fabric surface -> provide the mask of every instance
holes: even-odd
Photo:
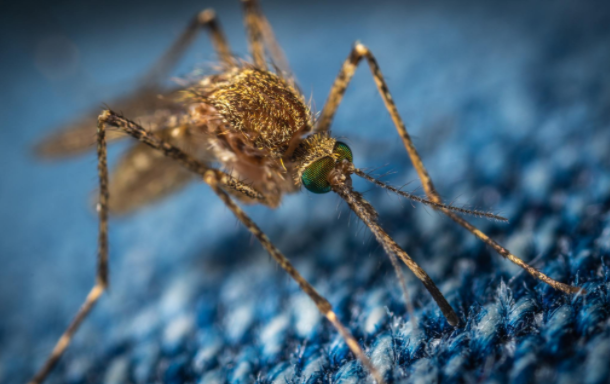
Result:
[[[610,383],[610,150],[610,7],[604,2],[561,1],[550,3],[473,1],[454,4],[447,2],[291,6],[263,3],[305,93],[311,92],[319,110],[351,43],[358,38],[376,54],[401,113],[442,197],[452,204],[494,211],[510,219],[508,224],[467,218],[511,251],[555,279],[587,289],[587,295],[565,296],[503,259],[445,216],[356,180],[355,185],[380,212],[380,224],[429,273],[463,321],[462,328],[451,328],[419,281],[404,268],[414,312],[409,314],[387,255],[337,195],[290,195],[276,212],[259,207],[245,208],[305,277],[327,297],[389,383]],[[370,380],[338,335],[310,301],[203,185],[195,185],[169,199],[129,217],[111,220],[111,289],[88,318],[48,383],[355,383]],[[40,135],[120,88],[76,100],[82,73],[52,86],[24,82],[35,66],[16,67],[30,58],[14,54],[16,79],[3,91],[8,126],[2,128],[1,242],[0,301],[0,383],[23,382],[39,367],[90,287],[94,275],[96,220],[86,203],[95,184],[95,156],[55,164],[40,164],[27,151]],[[355,166],[367,168],[387,182],[421,194],[420,184],[364,65],[349,88],[332,130],[353,149]],[[65,28],[80,50],[82,69],[104,58],[93,45],[133,31],[136,37],[112,47],[114,66],[140,38],[161,39],[165,47],[200,4],[170,15],[173,35],[158,25],[165,8],[154,8],[148,17],[100,34],[78,32],[83,24]],[[239,8],[216,6],[236,51],[245,52]],[[88,85],[134,76],[161,51],[143,48],[124,69]],[[52,12],[65,22],[82,10],[65,7]],[[177,70],[183,75],[209,53],[200,53]],[[19,92],[26,85],[40,92]],[[113,159],[124,146],[110,151]]]

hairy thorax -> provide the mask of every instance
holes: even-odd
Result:
[[[250,183],[270,198],[273,205],[278,205],[282,193],[292,192],[297,189],[292,180],[292,165],[289,160],[304,134],[311,130],[312,122],[311,113],[302,95],[290,81],[284,79],[273,73],[252,68],[235,68],[218,75],[206,77],[187,91],[189,116],[192,128],[210,137],[209,144],[217,159],[226,170]]]

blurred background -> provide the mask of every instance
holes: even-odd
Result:
[[[405,311],[399,288],[386,256],[337,196],[302,193],[287,197],[278,211],[253,206],[246,209],[301,271],[330,300],[389,380],[396,382],[608,382],[607,358],[610,348],[608,276],[610,172],[610,7],[605,1],[389,1],[285,2],[268,0],[261,2],[304,92],[320,111],[337,72],[356,39],[367,45],[376,56],[403,117],[442,197],[455,204],[501,212],[511,224],[472,220],[510,250],[560,281],[589,287],[587,297],[569,298],[530,278],[442,216],[357,181],[357,185],[380,211],[382,224],[432,277],[467,325],[457,331],[448,326],[422,286],[406,271],[418,327]],[[105,104],[132,90],[137,80],[181,32],[195,12],[213,6],[235,53],[248,55],[239,1],[182,1],[84,2],[71,1],[2,3],[0,27],[0,383],[24,382],[40,366],[94,282],[97,220],[90,203],[97,182],[95,153],[63,161],[36,160],[31,148],[44,136],[85,113],[98,114]],[[363,374],[336,334],[317,314],[314,307],[203,184],[194,184],[165,201],[110,223],[111,289],[81,329],[49,382],[173,382],[356,382]],[[424,194],[365,65],[356,74],[332,127],[353,148],[356,166],[394,173],[383,180]],[[202,33],[172,75],[180,78],[216,59],[206,35]],[[110,149],[110,165],[130,143],[119,143]]]

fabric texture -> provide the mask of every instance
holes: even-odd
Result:
[[[466,218],[517,255],[556,280],[585,288],[589,293],[570,296],[556,291],[501,257],[442,214],[380,190],[354,176],[356,188],[379,210],[381,225],[431,276],[462,320],[462,328],[451,328],[421,283],[404,267],[413,313],[408,312],[388,257],[367,230],[336,195],[314,195],[304,190],[297,196],[289,196],[276,212],[259,207],[245,208],[296,267],[330,302],[389,383],[610,383],[610,92],[610,8],[606,3],[561,1],[550,4],[477,2],[382,5],[376,12],[354,9],[354,20],[363,21],[363,35],[355,35],[375,53],[395,99],[436,186],[447,203],[497,212],[510,219],[509,224]],[[340,337],[311,302],[203,185],[197,185],[132,217],[111,221],[111,290],[84,325],[48,383],[349,383],[372,382]],[[74,223],[87,223],[87,229],[64,229],[47,241],[55,261],[40,260],[42,271],[31,273],[57,283],[41,286],[33,280],[19,305],[8,296],[17,272],[4,278],[2,302],[9,314],[0,323],[0,382],[11,383],[23,380],[42,362],[89,286],[93,276],[95,223],[89,211]],[[333,133],[352,148],[355,166],[370,169],[376,177],[424,196],[414,171],[364,65],[358,71],[333,126]],[[311,87],[301,79],[315,78],[317,65],[328,75],[315,84],[315,101],[321,106],[331,81],[351,47],[329,41],[329,31],[345,36],[346,30],[321,16],[322,27],[300,37],[320,43],[307,54],[285,47],[303,89]],[[93,157],[79,165],[93,186]],[[274,23],[273,6],[266,6],[277,32],[290,29],[285,22]],[[297,44],[292,31],[278,34],[281,43]],[[86,192],[76,205],[84,211]],[[327,60],[323,52],[340,51]],[[44,250],[39,258],[52,258]]]

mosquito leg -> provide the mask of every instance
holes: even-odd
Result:
[[[375,58],[366,46],[356,43],[348,58],[344,63],[332,87],[328,98],[314,131],[319,132],[328,131],[336,111],[343,97],[344,93],[356,70],[358,65],[362,59],[366,59],[379,92],[400,136],[421,181],[426,194],[431,201],[441,204],[442,200],[438,194],[428,173],[412,141],[400,116],[381,71]],[[581,288],[576,287],[557,282],[528,264],[497,243],[464,219],[444,208],[438,208],[446,215],[472,233],[478,238],[491,247],[502,256],[523,268],[534,277],[565,293],[573,293],[582,292]]]
[[[226,39],[215,13],[212,9],[207,9],[197,14],[189,23],[186,28],[178,38],[153,66],[144,77],[144,87],[156,87],[159,81],[164,79],[195,38],[200,27],[203,27],[207,29],[215,49],[222,62],[227,65],[234,65],[233,57]]]
[[[106,110],[98,117],[100,124],[106,124],[115,128],[162,152],[167,156],[176,160],[191,171],[203,177],[210,170],[215,173],[219,181],[222,186],[263,204],[267,203],[266,197],[255,189],[227,174],[219,170],[212,169],[207,165],[160,138],[137,124],[111,111]]]
[[[346,185],[333,186],[333,190],[342,198],[343,198],[360,219],[370,228],[378,242],[383,246],[385,252],[389,255],[395,255],[399,257],[423,284],[430,293],[451,326],[459,326],[459,318],[433,281],[427,274],[381,227],[377,222],[376,214],[369,203],[359,194]],[[406,287],[403,286],[403,292],[406,296]],[[398,273],[399,280],[403,274]],[[391,260],[393,264],[395,260]]]
[[[244,20],[247,30],[251,54],[256,67],[263,70],[267,70],[267,65],[265,57],[264,39],[261,18],[258,7],[255,1],[251,0],[242,0],[244,8],[245,16]]]
[[[374,79],[385,105],[388,110],[402,140],[421,180],[426,193],[432,201],[440,203],[431,180],[411,139],[401,118],[382,74],[376,60],[368,48],[357,42],[348,58],[344,63],[339,74],[334,83],[317,125],[315,131],[328,131],[333,118],[347,88],[356,70],[358,65],[363,58],[367,60]]]
[[[212,9],[207,9],[198,14],[197,19],[201,25],[207,27],[211,39],[215,49],[223,63],[227,65],[234,65],[234,58],[229,45],[215,13]]]
[[[530,265],[518,257],[514,255],[508,250],[500,245],[477,228],[462,218],[452,212],[442,209],[443,212],[453,220],[469,231],[486,244],[495,250],[498,254],[524,269],[527,272],[534,277],[544,282],[554,288],[569,294],[586,293],[584,289],[559,282],[551,278]]]
[[[251,53],[256,66],[265,70],[267,66],[265,55],[265,48],[269,54],[273,65],[283,74],[291,75],[291,70],[285,55],[275,36],[272,28],[261,8],[258,0],[241,0],[244,4],[245,16],[245,22],[248,32]]]
[[[380,373],[372,364],[357,341],[345,326],[341,322],[333,310],[331,304],[322,296],[306,281],[292,265],[286,257],[276,248],[267,236],[235,203],[219,186],[219,180],[216,173],[212,171],[208,171],[205,175],[204,180],[225,204],[250,232],[258,239],[261,244],[274,259],[295,281],[306,294],[313,300],[321,314],[325,316],[338,331],[341,335],[352,352],[358,358],[379,384],[384,383],[384,379]]]
[[[271,57],[273,64],[277,66],[282,72],[291,74],[290,67],[283,51],[276,38],[272,28],[262,10],[258,0],[245,0],[250,2],[255,12],[266,48]]]
[[[97,136],[98,171],[99,181],[99,203],[97,208],[99,217],[98,248],[98,256],[96,281],[76,315],[66,330],[56,344],[48,358],[42,367],[35,375],[28,384],[35,384],[42,383],[61,357],[69,345],[74,334],[93,308],[108,286],[108,203],[109,199],[108,186],[108,177],[106,147],[106,137],[104,124],[99,124]]]

